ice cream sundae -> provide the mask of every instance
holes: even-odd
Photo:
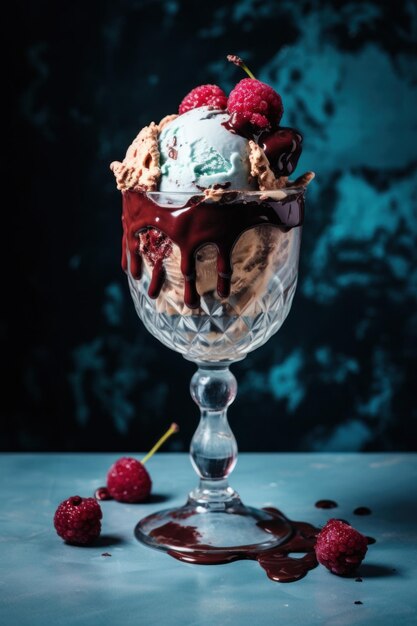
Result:
[[[122,266],[129,273],[131,291],[138,308],[143,309],[137,281],[145,281],[149,298],[155,300],[155,310],[162,315],[216,318],[220,315],[236,319],[228,334],[237,348],[248,327],[239,321],[243,315],[255,318],[264,309],[259,295],[265,293],[272,277],[287,272],[289,258],[298,252],[300,232],[291,228],[302,225],[304,205],[303,191],[314,175],[309,172],[293,181],[288,180],[294,171],[301,152],[302,136],[297,130],[279,126],[283,110],[280,96],[268,85],[250,77],[240,81],[228,96],[216,85],[203,85],[192,90],[181,102],[178,112],[142,129],[129,147],[123,162],[114,161],[111,167],[123,196],[123,227]],[[218,328],[212,324],[205,334],[205,339],[180,350],[190,358],[216,340]],[[231,360],[248,348],[240,345],[239,351],[231,349],[226,356]],[[245,65],[238,57],[230,57],[236,64]],[[210,360],[218,358],[219,354],[211,351]]]
[[[192,397],[201,409],[201,420],[189,448],[193,465],[201,481],[190,493],[186,505],[152,514],[139,522],[135,530],[138,540],[188,562],[217,563],[243,558],[255,558],[289,539],[295,532],[291,522],[277,510],[246,507],[226,480],[237,461],[237,444],[227,421],[227,408],[236,396],[237,384],[228,366],[266,342],[279,329],[288,314],[296,288],[305,188],[314,175],[310,172],[290,181],[301,153],[302,137],[298,131],[280,125],[284,107],[280,97],[270,86],[256,79],[238,56],[228,58],[249,74],[227,96],[218,85],[202,85],[191,90],[179,104],[178,112],[142,129],[129,147],[123,162],[113,162],[111,167],[123,197],[123,265],[138,316],[156,339],[198,365],[190,386]],[[287,553],[279,555],[279,573],[271,561],[261,561],[271,577],[283,579],[283,571],[294,565]],[[298,578],[316,564],[314,554],[303,561],[297,560],[297,574],[291,573],[291,579]],[[307,525],[308,547],[312,549],[312,528]]]

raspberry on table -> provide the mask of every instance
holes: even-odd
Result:
[[[250,78],[245,78],[240,81],[230,93],[227,103],[227,109],[231,114],[235,113],[258,129],[264,129],[269,127],[273,127],[278,125],[283,114],[283,107],[281,97],[268,85],[256,79]]]
[[[367,538],[348,524],[339,520],[334,519],[330,519],[318,535],[315,547],[317,560],[334,574],[344,576],[352,574],[361,563],[367,551]]]
[[[132,503],[140,502],[144,500],[150,495],[152,483],[148,472],[142,463],[136,459],[129,457],[122,457],[115,462],[111,467],[107,476],[107,486],[109,494],[116,500],[121,502]]]
[[[179,107],[179,113],[180,115],[192,109],[204,106],[210,106],[217,109],[226,109],[227,105],[227,97],[223,90],[216,85],[206,84],[195,88],[188,93],[182,101]]]
[[[92,543],[100,536],[102,512],[100,506],[94,498],[83,498],[77,495],[69,498],[61,503],[56,510],[54,517],[54,525],[58,535],[70,544],[84,545]]]

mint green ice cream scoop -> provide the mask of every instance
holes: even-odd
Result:
[[[227,130],[222,124],[230,118],[229,114],[222,110],[213,110],[208,107],[198,107],[179,116],[162,129],[159,139],[161,176],[159,191],[172,191],[199,192],[203,189],[219,185],[231,190],[257,188],[250,180],[250,168],[248,140]]]

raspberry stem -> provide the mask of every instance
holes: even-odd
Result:
[[[227,59],[228,61],[233,63],[244,70],[250,78],[255,79],[255,76],[240,57],[236,55],[227,55]]]
[[[143,459],[142,458],[141,462],[143,466],[153,455],[163,444],[171,435],[179,431],[179,427],[176,423],[172,423],[170,427],[160,439],[156,443]]]

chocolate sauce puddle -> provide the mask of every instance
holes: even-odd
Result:
[[[360,516],[363,516],[370,515],[372,512],[370,508],[365,506],[361,506],[354,509],[353,514]]]
[[[246,202],[232,200],[238,194],[225,193],[225,202],[209,202],[197,195],[181,206],[161,206],[152,200],[145,192],[125,191],[123,195],[123,217],[122,268],[127,271],[127,247],[130,253],[130,270],[133,278],[140,280],[142,272],[142,260],[139,250],[138,233],[151,228],[161,232],[180,247],[181,257],[181,271],[184,278],[184,302],[190,309],[199,308],[200,298],[196,288],[196,254],[200,248],[208,244],[216,246],[218,252],[217,261],[218,280],[217,291],[220,298],[227,298],[230,292],[232,271],[231,256],[234,245],[244,231],[262,224],[270,224],[286,231],[303,223],[304,203],[303,192],[294,193],[281,200],[250,201]],[[148,293],[151,298],[157,298],[165,280],[165,273],[162,256],[154,261]]]
[[[173,545],[191,547],[200,546],[199,541],[201,535],[195,527],[191,526],[184,526],[174,522],[168,522],[163,525],[153,530],[150,534],[155,540],[162,542],[168,542]]]
[[[315,505],[316,508],[325,509],[329,509],[336,508],[339,506],[338,505],[335,501],[326,499],[323,499],[316,502]]]
[[[213,551],[212,546],[198,543],[201,536],[195,526],[183,526],[175,522],[169,522],[154,530],[149,534],[154,538],[163,542],[188,548],[193,551],[189,553],[181,552],[171,548],[167,553],[172,557],[185,562],[196,564],[223,564],[244,559],[257,560],[270,579],[277,582],[294,582],[304,577],[307,573],[318,565],[314,548],[319,529],[306,522],[290,521],[276,508],[269,507],[262,509],[274,517],[270,520],[258,522],[258,526],[269,533],[282,536],[282,530],[283,520],[290,523],[292,528],[292,534],[283,544],[267,551],[254,551],[253,546],[241,547],[237,552],[225,551],[221,549]],[[290,554],[304,554],[299,558],[295,558]],[[204,550],[209,548],[210,552]]]

